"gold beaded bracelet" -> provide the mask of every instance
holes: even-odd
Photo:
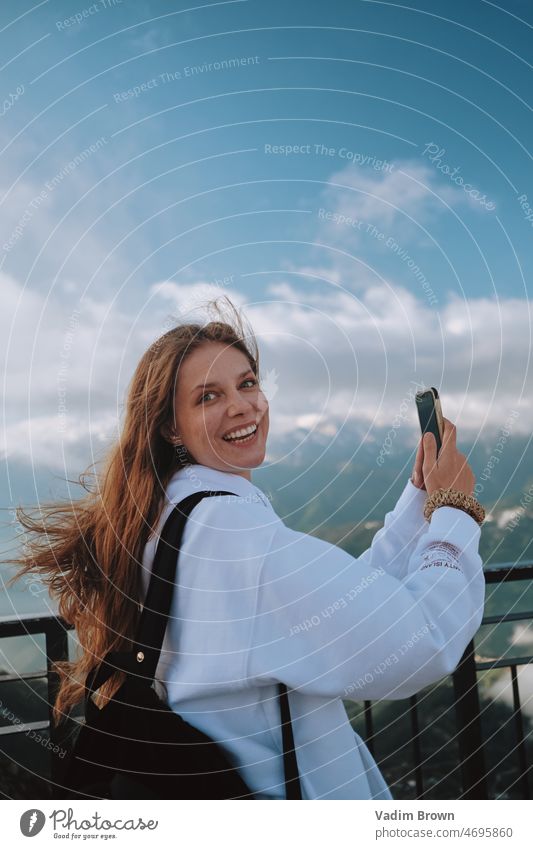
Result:
[[[432,513],[437,508],[443,506],[449,506],[461,509],[466,512],[481,526],[485,518],[485,510],[475,497],[453,489],[443,489],[442,488],[434,491],[431,495],[426,498],[424,509],[424,516],[429,521]]]

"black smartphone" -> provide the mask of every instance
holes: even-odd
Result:
[[[422,433],[428,432],[433,433],[436,440],[437,457],[441,447],[444,430],[444,424],[438,391],[434,386],[416,393],[415,399]]]

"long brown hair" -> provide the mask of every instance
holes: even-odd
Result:
[[[75,627],[81,650],[75,660],[58,662],[54,667],[59,676],[59,685],[53,709],[53,720],[56,725],[67,718],[69,710],[83,699],[85,678],[109,650],[127,650],[131,648],[139,618],[142,595],[141,564],[144,545],[154,531],[164,503],[164,492],[169,480],[181,464],[174,447],[162,434],[161,426],[174,424],[174,400],[180,365],[193,351],[206,342],[221,342],[235,346],[245,354],[255,375],[259,381],[259,352],[253,331],[225,294],[207,302],[207,310],[214,309],[219,317],[203,325],[196,323],[180,323],[158,338],[143,355],[136,368],[127,393],[125,419],[121,434],[104,457],[102,473],[85,471],[79,477],[79,483],[88,494],[76,501],[39,504],[39,518],[33,518],[19,505],[15,512],[19,522],[33,536],[26,543],[21,556],[2,561],[22,566],[8,582],[8,586],[27,573],[37,573],[48,586],[50,597],[58,599],[58,614]],[[100,688],[96,703],[104,705],[124,679],[124,673],[117,672]],[[232,314],[227,318],[218,304],[222,299]],[[91,475],[97,480],[92,488],[85,479]],[[184,462],[196,462],[190,454]]]

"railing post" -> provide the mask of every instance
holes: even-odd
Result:
[[[422,798],[424,791],[424,786],[422,766],[422,759],[420,739],[420,732],[418,720],[418,702],[417,695],[415,694],[410,697],[411,737],[412,735],[413,752],[414,768],[416,784],[416,799]]]
[[[365,743],[373,757],[374,755],[373,723],[372,710],[372,704],[370,700],[364,700],[365,731]]]
[[[523,799],[531,799],[529,785],[529,773],[530,769],[527,759],[527,752],[525,744],[523,722],[520,700],[516,665],[512,664],[510,665],[513,695],[513,701],[519,763],[521,780]]]
[[[488,799],[488,795],[481,723],[480,707],[474,650],[474,642],[472,639],[466,649],[457,668],[453,674],[453,680],[455,696],[455,704],[458,732],[458,741],[463,788],[461,799]]]
[[[53,707],[59,684],[59,676],[53,671],[52,666],[53,662],[68,660],[68,633],[60,619],[54,618],[45,624],[45,632],[47,663],[48,698],[49,712],[49,732],[50,742],[54,748],[59,747],[59,752],[50,751],[50,775],[52,793],[55,798],[55,785],[60,779],[62,763],[65,756],[65,749],[64,745],[68,721],[57,726],[53,725]]]

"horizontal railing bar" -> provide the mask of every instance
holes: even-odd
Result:
[[[31,673],[21,673],[23,674],[9,673],[0,675],[0,684],[5,683],[12,681],[26,681],[34,679],[47,678],[47,669],[42,671],[38,671]]]
[[[8,736],[11,734],[19,733],[30,730],[49,730],[50,726],[49,720],[38,721],[23,723],[18,723],[4,726],[0,726],[0,736]],[[84,719],[84,714],[76,714],[69,715],[69,720],[74,722],[78,721],[83,724]]]
[[[522,561],[518,561],[512,560],[510,561],[502,561],[498,563],[489,565],[485,567],[485,572],[495,572],[501,569],[507,569],[511,567],[515,567],[524,568],[533,567],[533,562],[528,560]]]
[[[0,638],[23,636],[29,634],[44,634],[55,626],[60,625],[66,630],[70,630],[73,626],[64,621],[60,616],[39,616],[37,617],[27,617],[0,621]]]
[[[18,614],[8,614],[0,615],[0,626],[7,623],[8,624],[30,621],[42,620],[61,619],[60,614],[47,613],[43,612],[37,613],[33,613]]]
[[[43,613],[27,613],[22,616],[9,614],[0,616],[0,636],[4,636],[7,629],[11,627],[16,629],[22,634],[28,631],[28,626],[33,634],[36,626],[45,624],[54,621],[60,621],[66,629],[73,629],[72,625],[66,622],[57,614],[48,614]],[[533,579],[533,563],[509,561],[489,566],[484,569],[484,575],[487,582],[492,583],[505,579],[512,580]]]
[[[500,567],[493,569],[484,569],[484,575],[486,583],[497,583],[506,580],[530,580],[533,576],[533,565],[517,566],[512,565],[508,567]]]
[[[521,657],[503,658],[493,661],[476,662],[476,670],[480,671],[482,670],[515,666],[528,664],[533,662],[533,656],[532,655],[525,657]]]
[[[483,618],[481,624],[481,625],[494,624],[511,621],[519,621],[523,619],[533,619],[533,611],[526,611],[521,613],[516,613],[496,615],[491,615]]]
[[[43,721],[37,721],[25,723],[17,723],[12,725],[0,726],[0,736],[25,732],[29,730],[44,730],[49,728],[49,723],[47,719]]]

